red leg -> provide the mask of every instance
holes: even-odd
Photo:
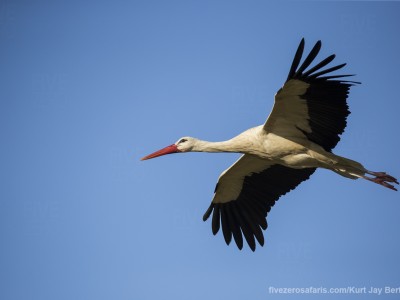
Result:
[[[399,183],[396,178],[387,174],[384,172],[375,172],[367,171],[367,173],[376,177],[373,177],[361,176],[365,179],[381,185],[390,189],[397,191],[397,190],[391,183],[399,184]]]

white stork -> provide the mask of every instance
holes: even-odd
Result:
[[[374,182],[390,189],[396,190],[392,183],[398,184],[397,179],[383,172],[371,172],[358,162],[334,154],[330,151],[336,146],[346,126],[346,118],[350,114],[346,101],[350,86],[360,83],[342,79],[351,75],[326,75],[347,65],[342,64],[321,70],[335,58],[334,54],[329,56],[311,68],[307,69],[316,57],[321,47],[321,41],[317,42],[304,61],[300,64],[304,48],[304,39],[302,39],[296,52],[286,81],[276,94],[274,106],[265,124],[249,129],[227,141],[217,142],[209,142],[190,137],[183,137],[173,144],[142,158],[145,160],[172,153],[197,152],[234,152],[243,154],[234,164],[220,175],[211,204],[203,216],[205,222],[212,213],[212,231],[215,236],[221,225],[224,238],[228,246],[233,236],[239,250],[243,247],[242,233],[253,252],[256,247],[255,238],[262,247],[264,243],[263,231],[267,228],[266,216],[279,197],[285,194],[310,177],[318,167],[331,170],[345,177],[352,179],[362,178]]]

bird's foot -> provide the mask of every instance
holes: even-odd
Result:
[[[376,183],[393,190],[397,191],[397,190],[391,183],[399,184],[398,180],[392,176],[387,174],[384,172],[374,172],[368,171],[367,173],[376,177],[370,177],[364,176],[364,178],[368,180]]]

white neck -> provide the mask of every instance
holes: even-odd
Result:
[[[229,140],[220,142],[211,142],[200,140],[197,141],[192,150],[194,152],[230,152],[243,153],[244,149],[242,141],[234,138],[234,139]]]

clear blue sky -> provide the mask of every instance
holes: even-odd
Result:
[[[0,298],[5,300],[156,299],[309,299],[303,295],[275,295],[268,292],[268,287],[371,287],[400,286],[400,217],[400,194],[366,181],[353,181],[324,170],[317,171],[312,178],[278,201],[269,214],[265,246],[254,253],[246,246],[241,252],[234,245],[226,246],[221,235],[212,236],[210,223],[200,219],[210,203],[218,175],[238,157],[234,154],[198,154],[172,155],[144,162],[140,158],[187,135],[213,141],[227,139],[250,127],[263,123],[273,104],[273,96],[285,80],[298,42],[305,36],[307,50],[320,38],[323,43],[321,58],[336,52],[336,63],[347,62],[346,72],[355,74],[362,85],[352,88],[349,100],[351,112],[347,129],[334,152],[359,161],[371,170],[388,172],[400,178],[399,149],[400,2],[326,2],[208,1],[85,1],[0,1],[0,187]],[[356,295],[313,295],[313,299],[361,299]],[[365,295],[361,298],[375,299],[379,296]]]

